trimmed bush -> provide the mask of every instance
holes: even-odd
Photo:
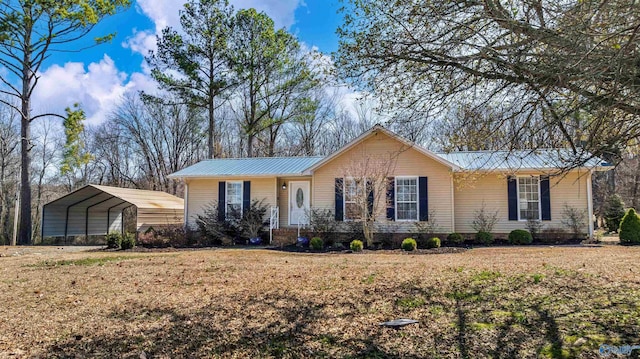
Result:
[[[324,246],[324,241],[319,237],[313,237],[310,242],[310,247],[314,250],[322,250]]]
[[[634,245],[640,244],[640,217],[638,216],[633,208],[628,210],[628,211],[622,219],[619,230],[619,236],[621,244]]]
[[[528,231],[520,229],[517,229],[510,232],[508,237],[509,243],[517,245],[530,244],[532,243],[533,239],[531,235]]]
[[[405,251],[414,251],[417,247],[417,242],[412,238],[406,238],[402,241],[401,248]]]
[[[494,241],[493,235],[491,233],[484,231],[480,231],[476,234],[475,238],[476,242],[488,245],[492,244]]]
[[[455,233],[450,233],[447,237],[447,241],[451,243],[458,244],[460,244],[464,242],[464,238],[461,234],[454,232]]]
[[[353,240],[350,244],[350,249],[354,252],[361,252],[363,249],[363,242],[359,240]]]
[[[426,248],[432,249],[433,248],[437,248],[441,247],[441,242],[439,238],[437,237],[431,237],[433,238],[429,238],[426,242]]]
[[[111,232],[106,235],[105,239],[107,244],[107,248],[113,249],[117,249],[120,248],[122,240],[122,235],[118,232]]]
[[[130,249],[134,248],[136,243],[135,239],[135,235],[132,233],[126,233],[123,237],[121,243],[121,247],[123,250]]]

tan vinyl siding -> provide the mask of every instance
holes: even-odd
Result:
[[[507,177],[503,174],[490,173],[473,176],[462,174],[456,174],[455,195],[455,220],[456,232],[465,233],[474,233],[472,222],[475,216],[475,212],[481,208],[484,200],[487,210],[492,211],[497,210],[499,220],[492,232],[499,233],[508,233],[515,229],[524,229],[527,221],[508,221],[508,204]],[[572,172],[563,177],[550,177],[551,221],[543,221],[544,228],[561,228],[562,211],[565,203],[572,207],[587,211],[587,172]],[[587,233],[588,227],[585,222],[584,232]],[[526,173],[525,175],[537,175],[537,173]]]
[[[334,210],[335,204],[335,178],[344,176],[345,170],[353,165],[354,161],[367,157],[374,157],[378,156],[387,157],[393,154],[397,154],[397,158],[390,170],[390,176],[424,176],[428,177],[428,193],[429,211],[434,213],[436,223],[445,232],[451,231],[452,227],[451,178],[451,171],[448,167],[416,150],[405,145],[383,133],[380,132],[376,135],[372,136],[336,158],[317,169],[313,175],[312,196],[314,200],[312,206],[316,208],[325,208]],[[412,231],[414,227],[413,222],[397,222],[397,231]],[[379,213],[380,220],[384,222],[386,218],[383,208]],[[383,193],[379,195],[385,196],[387,194]]]
[[[270,207],[276,205],[276,191],[274,178],[245,178],[239,179],[215,178],[213,179],[192,179],[188,180],[189,191],[188,208],[189,219],[187,219],[189,227],[195,227],[195,219],[198,215],[202,214],[205,208],[218,200],[218,183],[221,181],[251,181],[251,200],[260,200],[265,199],[265,203]],[[271,213],[268,209],[267,216]]]

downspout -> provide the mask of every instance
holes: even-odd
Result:
[[[592,178],[593,170],[590,170],[587,179],[587,184],[588,218],[588,234],[591,239],[594,235],[593,211],[593,206],[592,183]]]
[[[189,216],[188,208],[189,208],[188,204],[189,194],[188,187],[188,183],[185,179],[185,183],[184,202],[184,221],[183,219],[185,231],[186,230],[188,230],[189,226],[188,220]]]
[[[451,232],[456,232],[455,223],[455,203],[454,188],[455,184],[454,179],[454,174],[453,170],[450,172],[451,176],[451,184],[450,188],[451,196]]]

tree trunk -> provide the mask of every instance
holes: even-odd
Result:
[[[214,103],[213,98],[210,98],[208,113],[208,119],[209,123],[208,128],[208,158],[212,159],[216,157],[215,148],[215,120]]]
[[[21,164],[20,197],[19,232],[17,240],[17,245],[27,245],[31,244],[31,233],[32,229],[31,214],[31,194],[30,171],[31,160],[30,155],[30,122],[31,118],[30,113],[30,103],[32,88],[32,81],[31,58],[31,28],[25,28],[25,46],[23,56],[22,66],[21,127]]]
[[[31,233],[32,229],[31,216],[31,198],[30,167],[31,162],[29,145],[30,139],[30,125],[29,120],[30,118],[29,99],[23,97],[22,102],[22,108],[23,114],[21,122],[21,174],[19,228],[19,233],[17,243],[19,245],[27,245],[31,244]]]

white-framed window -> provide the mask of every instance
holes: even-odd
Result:
[[[395,203],[396,221],[418,221],[418,177],[395,177]]]
[[[239,181],[235,182],[227,181],[226,184],[226,218],[231,218],[238,217],[242,215],[243,208],[243,182]]]
[[[518,191],[518,208],[519,220],[525,221],[528,220],[541,220],[540,191],[540,178],[537,176],[527,176],[525,177],[518,177],[517,187]]]
[[[344,188],[343,192],[344,204],[344,220],[361,220],[363,216],[362,203],[363,186],[362,181],[357,180],[353,178],[344,178]]]

